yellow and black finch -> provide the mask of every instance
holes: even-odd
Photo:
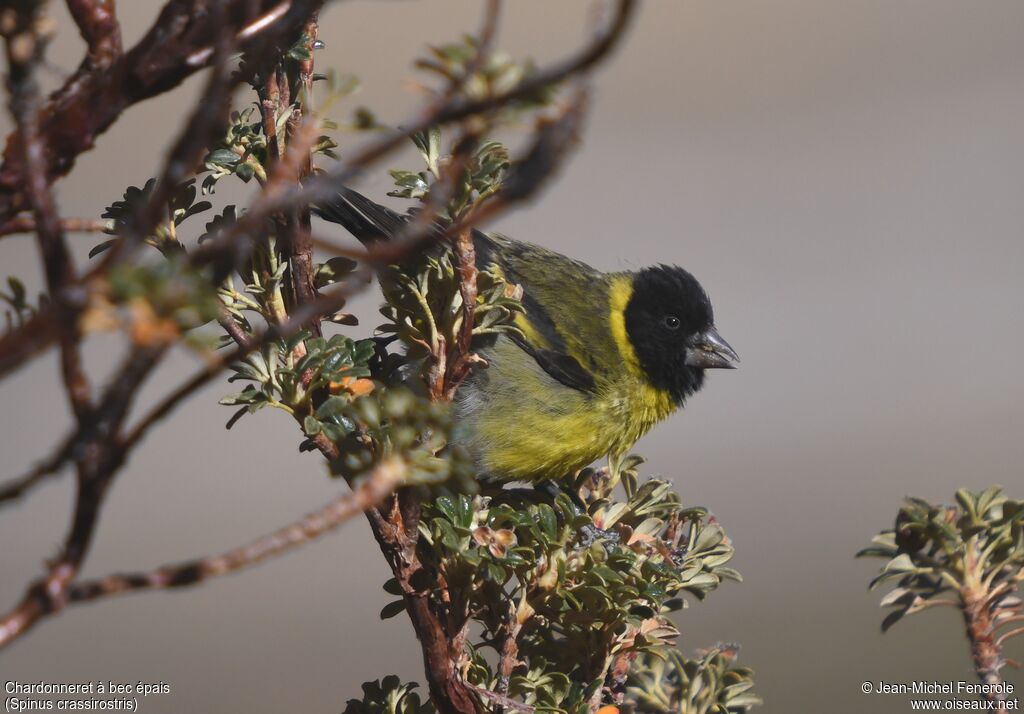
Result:
[[[474,242],[479,269],[495,268],[507,281],[523,286],[523,312],[515,318],[523,336],[502,336],[478,350],[489,366],[474,371],[457,393],[455,441],[465,447],[474,459],[480,477],[499,481],[561,479],[607,454],[623,454],[654,424],[666,417],[703,386],[706,368],[733,368],[739,357],[715,329],[711,303],[697,280],[683,268],[661,265],[634,272],[602,273],[585,264],[536,245],[474,231]],[[347,188],[315,210],[322,218],[341,225],[365,244],[392,238],[409,219]]]

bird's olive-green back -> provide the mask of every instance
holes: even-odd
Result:
[[[622,369],[622,358],[610,333],[609,316],[609,299],[610,277],[583,263],[533,244],[512,240],[500,235],[477,233],[476,242],[478,268],[497,266],[508,281],[522,286],[525,316],[518,321],[529,343],[534,347],[567,354],[574,358],[600,382]]]

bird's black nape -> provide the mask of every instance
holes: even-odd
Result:
[[[713,325],[713,314],[710,302],[704,290],[694,276],[680,267],[662,265],[645,269],[634,275],[632,294],[625,311],[625,324],[628,336],[642,368],[653,386],[668,391],[678,405],[703,385],[704,369],[685,365],[687,350],[701,334]]]

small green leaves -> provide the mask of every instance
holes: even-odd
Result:
[[[5,312],[6,329],[10,330],[21,326],[37,312],[37,308],[32,306],[27,299],[27,292],[23,283],[17,278],[13,276],[8,276],[7,283],[10,293],[0,292],[0,302],[6,303],[9,308]],[[39,299],[40,306],[45,305],[48,299],[45,294],[40,294]]]
[[[269,344],[230,367],[235,373],[228,381],[243,380],[253,382],[241,392],[224,398],[220,403],[226,405],[246,405],[229,422],[229,429],[243,412],[252,413],[268,405],[293,413],[309,405],[312,395],[322,389],[338,389],[343,396],[333,396],[324,401],[315,414],[305,417],[304,425],[307,436],[313,436],[323,431],[334,441],[345,438],[355,427],[354,423],[342,413],[356,396],[343,388],[352,381],[369,376],[368,362],[374,354],[374,346],[371,340],[354,341],[342,335],[335,335],[328,339],[313,336],[307,331],[294,337]],[[295,348],[299,343],[305,343],[305,354],[296,358]]]
[[[881,607],[895,608],[885,618],[882,627],[886,630],[905,616],[932,606],[967,607],[968,603],[984,597],[989,604],[990,616],[997,626],[1019,615],[1021,605],[1015,594],[1019,582],[1024,579],[1024,502],[1008,499],[997,486],[975,493],[962,488],[956,494],[956,506],[933,505],[919,498],[908,498],[898,513],[894,528],[876,535],[870,546],[856,554],[887,559],[880,572],[870,583],[871,588],[895,582],[896,587],[881,599]]]
[[[355,261],[345,257],[332,257],[325,262],[317,265],[314,278],[316,287],[323,288],[340,281],[344,279],[354,271],[357,265]]]
[[[417,61],[416,66],[443,79],[448,83],[453,81],[462,86],[463,93],[470,99],[481,99],[511,90],[530,76],[536,70],[531,62],[518,62],[504,52],[491,52],[479,61],[480,46],[476,38],[467,35],[459,41],[429,48],[430,56]],[[554,94],[554,88],[546,88],[530,96],[525,97],[513,103],[508,110],[511,114],[527,109],[543,106],[550,102]]]
[[[439,127],[431,127],[430,129],[412,134],[410,138],[420,152],[429,171],[436,177],[439,175],[439,163],[441,151],[441,131]]]
[[[380,313],[390,321],[378,328],[378,332],[396,334],[407,347],[409,359],[418,360],[439,352],[443,345],[455,345],[463,321],[462,298],[450,250],[445,250],[437,257],[428,257],[424,262],[424,266],[414,277],[396,266],[390,268],[381,283],[386,302]],[[495,274],[486,271],[478,273],[474,336],[480,336],[519,331],[513,323],[514,314],[523,311],[520,303],[521,291]]]
[[[530,706],[561,712],[590,712],[591,697],[606,684],[603,673],[615,658],[634,658],[648,652],[664,659],[680,634],[667,615],[683,606],[685,593],[702,600],[725,579],[738,579],[738,573],[727,567],[734,550],[718,523],[701,508],[685,508],[669,483],[653,480],[639,484],[627,501],[615,501],[610,494],[590,501],[590,516],[582,513],[564,493],[552,499],[536,490],[491,488],[477,495],[444,492],[422,505],[420,556],[425,566],[437,573],[459,608],[483,629],[479,647],[499,643],[511,626],[517,633],[518,662],[508,681],[508,695]],[[473,684],[493,690],[498,676],[484,657],[475,656],[469,671]],[[738,685],[715,699],[739,697],[741,686],[728,675],[721,688]],[[614,531],[594,537],[586,532],[596,526]],[[637,457],[622,461],[634,469],[642,460]],[[388,615],[402,607],[399,601],[388,608]]]
[[[238,220],[237,210],[235,205],[227,205],[221,213],[216,215],[206,223],[204,233],[197,239],[200,244],[206,241],[215,239],[221,235],[224,231],[232,226]]]
[[[404,612],[405,610],[405,605],[404,600],[399,599],[389,603],[383,607],[380,613],[380,619],[384,620],[392,618]]]
[[[182,251],[182,247],[177,237],[177,227],[191,217],[209,210],[213,206],[207,201],[196,201],[197,193],[194,179],[190,179],[176,186],[167,209],[167,220],[158,223],[152,235],[140,236],[147,243],[155,247],[167,258]],[[101,217],[112,220],[112,226],[108,233],[121,237],[132,236],[137,229],[136,221],[150,200],[156,186],[156,179],[149,179],[142,188],[131,186],[126,189],[121,200],[116,201],[106,208]],[[108,249],[115,241],[109,240],[95,246],[89,253],[89,257],[94,257]]]
[[[304,32],[285,53],[285,57],[296,62],[309,62],[314,58],[310,49],[312,42],[312,38]]]
[[[414,690],[419,686],[414,683],[403,684],[397,676],[389,675],[380,680],[363,684],[363,696],[360,700],[352,699],[347,702],[344,714],[434,714],[435,710],[430,701],[423,702]]]
[[[111,269],[109,279],[109,307],[123,308],[131,338],[138,344],[148,344],[165,341],[172,341],[180,334],[216,319],[220,313],[220,303],[205,270],[193,268],[177,254],[155,264],[120,264]]]
[[[202,182],[202,190],[204,194],[213,193],[218,181],[227,176],[234,175],[244,182],[248,182],[255,176],[261,181],[266,181],[265,164],[267,157],[267,145],[260,119],[255,107],[250,107],[240,112],[232,112],[227,130],[221,140],[214,145],[204,160],[204,167],[209,173]]]
[[[400,170],[391,170],[390,173],[397,188],[386,195],[417,200],[423,200],[428,193],[430,180],[426,172],[415,172]]]
[[[502,143],[492,139],[481,142],[466,163],[466,167],[458,177],[448,204],[440,212],[442,217],[453,221],[463,216],[499,191],[511,166],[509,151]],[[422,201],[426,198],[432,184],[440,175],[440,167],[448,158],[441,156],[441,130],[435,129],[430,131],[414,134],[411,138],[423,157],[426,167],[425,171],[390,170],[396,189],[387,194],[391,196]]]
[[[648,652],[641,655],[630,670],[622,712],[641,714],[739,714],[761,704],[762,700],[753,691],[753,672],[748,667],[737,667],[734,663],[740,647],[730,644],[719,644],[707,650],[698,652],[696,659],[690,660],[676,650],[663,657]]]

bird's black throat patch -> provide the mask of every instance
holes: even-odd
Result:
[[[704,384],[704,369],[686,366],[685,361],[688,348],[697,336],[713,325],[713,314],[709,299],[697,280],[690,273],[679,267],[662,265],[645,269],[633,275],[633,291],[625,310],[625,325],[628,336],[642,368],[653,386],[668,392],[679,405]]]

